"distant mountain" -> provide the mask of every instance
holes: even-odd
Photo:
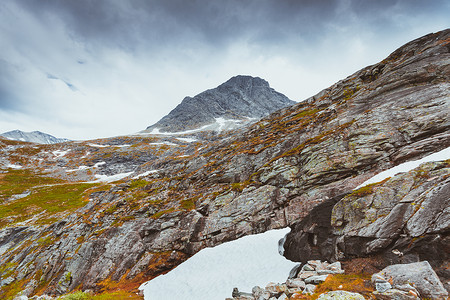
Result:
[[[229,129],[237,125],[262,118],[277,110],[292,105],[296,103],[270,87],[268,82],[258,77],[245,76],[239,75],[230,79],[216,88],[205,91],[193,97],[186,97],[177,107],[155,124],[148,127],[146,131],[175,132],[204,128],[209,129]]]
[[[18,130],[12,130],[14,131],[5,132],[0,135],[4,137],[13,140],[36,143],[41,144],[52,144],[64,142],[69,141],[68,139],[62,138],[57,138],[51,135],[38,131],[29,132],[25,132]]]

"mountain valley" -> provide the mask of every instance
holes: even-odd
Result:
[[[160,121],[138,134],[86,141],[65,141],[54,144],[39,144],[0,138],[0,297],[7,299],[23,296],[45,295],[56,296],[79,290],[98,294],[125,291],[133,295],[141,284],[169,271],[201,250],[249,235],[288,227],[292,228],[284,244],[284,257],[304,263],[310,260],[341,261],[349,271],[356,262],[365,262],[356,272],[376,272],[391,264],[428,260],[449,290],[450,220],[449,207],[450,159],[424,164],[413,170],[365,187],[357,187],[375,175],[402,163],[418,159],[450,147],[450,28],[409,42],[379,63],[362,69],[302,102],[296,103],[270,88],[267,82],[257,77],[237,76],[216,88],[184,100],[180,105]],[[392,254],[394,250],[401,252],[403,256]]]

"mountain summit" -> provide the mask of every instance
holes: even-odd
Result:
[[[239,75],[232,78],[215,88],[203,92],[193,97],[185,97],[181,103],[167,115],[155,124],[147,127],[147,131],[176,132],[209,127],[210,124],[212,129],[219,129],[230,128],[253,119],[259,119],[266,116],[275,111],[285,107],[296,103],[270,87],[268,82],[258,77],[245,76]]]
[[[15,130],[11,131],[0,134],[0,136],[13,140],[36,143],[41,144],[52,144],[65,142],[70,140],[63,138],[58,138],[53,136],[49,134],[38,131],[28,132],[24,132],[20,130]]]

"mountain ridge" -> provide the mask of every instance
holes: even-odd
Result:
[[[36,143],[41,144],[53,144],[65,142],[69,141],[69,139],[63,138],[58,138],[53,136],[49,134],[38,131],[26,132],[19,130],[15,130],[6,132],[0,134],[0,136],[10,139],[19,141]]]
[[[182,102],[167,115],[163,117],[160,121],[148,127],[145,131],[150,132],[156,129],[160,132],[175,132],[198,129],[202,127],[217,123],[217,118],[223,122],[229,121],[227,128],[232,128],[266,116],[275,111],[282,108],[296,103],[270,87],[268,82],[261,78],[241,75],[238,75],[231,78],[214,89],[209,89],[193,97],[185,97]],[[213,130],[217,127],[212,126]],[[236,126],[232,126],[234,122]]]

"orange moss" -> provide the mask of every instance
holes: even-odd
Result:
[[[359,293],[368,299],[374,290],[371,284],[371,274],[338,274],[334,275],[331,275],[322,283],[318,285],[314,295],[295,294],[289,299],[313,300],[318,298],[322,294],[331,291],[341,290],[346,291]]]

